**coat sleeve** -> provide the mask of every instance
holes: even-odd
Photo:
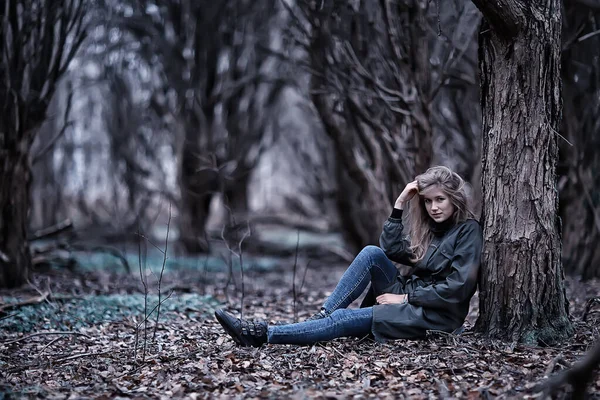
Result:
[[[481,258],[481,252],[483,239],[481,228],[478,222],[470,219],[465,225],[458,236],[451,262],[451,272],[444,281],[427,286],[417,288],[412,292],[408,294],[408,302],[413,305],[431,308],[441,308],[450,309],[454,306],[470,300],[476,289]]]
[[[394,208],[392,214],[384,223],[382,232],[380,236],[380,246],[386,255],[390,260],[404,264],[404,265],[413,266],[414,264],[410,259],[413,255],[410,249],[410,243],[404,235],[404,228],[402,222],[402,210]]]

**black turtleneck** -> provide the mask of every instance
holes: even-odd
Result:
[[[452,217],[440,223],[436,223],[433,219],[430,219],[430,229],[433,234],[438,237],[444,236],[450,229],[454,227],[455,223]],[[403,210],[395,208],[393,208],[390,218],[397,219],[401,219],[403,214]]]
[[[430,221],[430,229],[432,233],[436,236],[444,236],[450,229],[454,227],[455,223],[453,217],[451,217],[446,220],[440,223],[437,223],[433,220]]]

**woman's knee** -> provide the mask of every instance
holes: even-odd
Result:
[[[344,329],[352,329],[353,327],[362,326],[369,330],[373,316],[371,307],[366,308],[356,309],[338,309],[328,316],[333,326],[341,327]]]
[[[337,309],[332,313],[328,316],[334,321],[339,321],[345,317],[348,312],[348,309]]]
[[[365,256],[369,256],[374,258],[381,257],[386,257],[385,254],[381,248],[377,246],[373,245],[367,245],[361,250],[360,254]]]
[[[384,252],[380,247],[372,245],[367,245],[369,246],[364,247],[360,254],[364,257],[368,258],[371,264],[376,264],[383,265],[384,263],[389,262],[389,260]]]

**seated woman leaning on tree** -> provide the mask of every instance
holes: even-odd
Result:
[[[463,179],[446,167],[438,166],[431,168],[407,185],[397,199],[391,215],[384,224],[379,247],[367,246],[357,256],[345,272],[331,295],[327,298],[320,311],[304,322],[284,325],[270,325],[262,321],[249,321],[235,318],[223,310],[215,311],[217,320],[239,345],[260,347],[263,343],[283,344],[308,344],[349,336],[362,337],[371,333],[378,342],[390,339],[412,339],[424,337],[428,330],[451,332],[462,326],[468,313],[470,300],[476,290],[482,245],[482,231],[468,206],[468,198]],[[412,199],[409,214],[410,240],[404,236],[402,218],[404,206]],[[347,309],[349,305],[361,295],[370,282],[371,286],[359,309]],[[392,261],[412,266],[411,274],[407,277],[400,275]]]

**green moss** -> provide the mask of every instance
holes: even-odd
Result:
[[[36,330],[77,330],[84,327],[102,323],[135,318],[139,322],[144,311],[144,296],[140,294],[123,295],[91,296],[79,299],[72,299],[60,302],[44,303],[19,308],[15,316],[0,321],[0,331],[9,332],[30,332]],[[201,316],[212,312],[219,303],[210,296],[203,296],[195,294],[174,294],[161,305],[161,320],[167,320],[183,313],[191,317]],[[158,303],[158,296],[149,296],[147,311],[151,311]],[[5,298],[1,300],[6,303],[16,302],[16,299]],[[157,316],[155,311],[151,317]]]
[[[228,264],[220,254],[215,254],[191,256],[176,255],[169,251],[165,266],[165,271],[185,270],[215,272],[228,270]],[[94,251],[73,251],[68,254],[73,259],[77,267],[84,270],[98,270],[122,272],[125,270],[123,259],[109,252],[98,249]],[[269,271],[276,267],[281,261],[272,257],[253,257],[249,255],[244,255],[244,269],[255,271]],[[165,257],[160,251],[149,244],[142,257],[142,265],[155,271],[160,271]],[[139,269],[140,259],[137,248],[126,250],[122,248],[114,248],[115,254],[122,254],[132,272],[137,272]],[[47,255],[50,264],[65,265],[65,253],[60,253],[54,260],[51,255]],[[231,261],[235,271],[240,269],[239,258],[233,256]],[[32,245],[32,250],[40,249],[49,244],[41,241]]]
[[[46,391],[39,386],[32,386],[21,388],[20,390],[14,391],[9,388],[4,387],[0,386],[0,400],[10,400],[18,398],[46,398]]]
[[[563,343],[572,337],[574,333],[574,329],[570,320],[566,317],[560,317],[552,320],[552,323],[547,322],[541,327],[537,329],[532,329],[525,332],[521,335],[521,343],[532,346],[554,346]]]
[[[205,256],[201,255],[196,257],[179,257],[169,256],[165,264],[165,271],[170,271],[185,270],[215,272],[224,271],[229,267],[222,257],[216,256]],[[90,253],[86,252],[77,252],[72,254],[79,267],[85,270],[97,270],[124,271],[123,261],[110,254],[99,252]],[[277,259],[264,257],[255,258],[247,256],[244,259],[244,270],[267,271],[273,269],[278,263]],[[163,264],[163,255],[156,251],[146,255],[144,265],[148,268],[159,272]],[[129,265],[131,270],[134,272],[139,270],[139,258],[137,253],[124,253],[124,257]],[[240,266],[239,259],[232,257],[232,262],[234,270],[239,270]]]

